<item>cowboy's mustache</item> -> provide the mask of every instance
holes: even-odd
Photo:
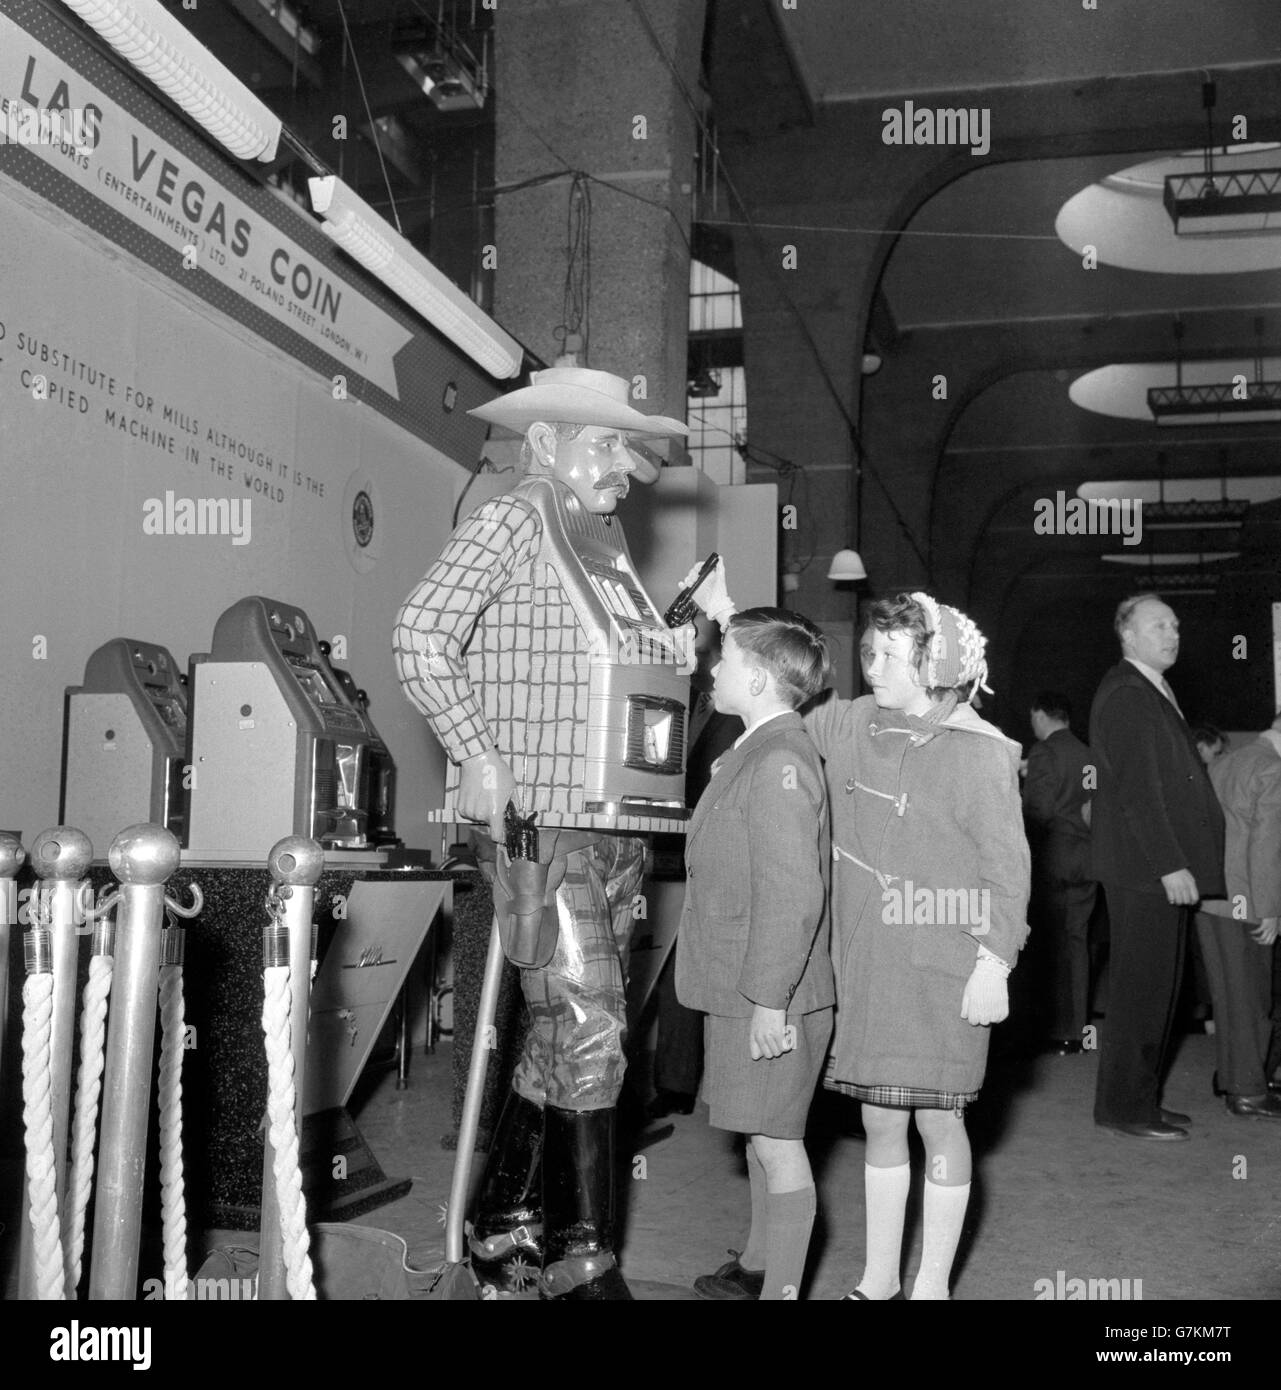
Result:
[[[606,475],[594,484],[595,490],[603,490],[613,488],[620,488],[628,491],[630,486],[629,474],[615,470]]]

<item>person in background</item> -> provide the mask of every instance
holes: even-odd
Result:
[[[1271,1092],[1266,1065],[1272,1027],[1270,1016],[1273,952],[1281,922],[1281,716],[1279,712],[1271,727],[1249,743],[1209,764],[1209,776],[1226,818],[1225,871],[1227,898],[1204,900],[1195,920],[1211,988],[1216,1026],[1217,1069],[1214,1088],[1225,1095],[1228,1112],[1241,1117],[1281,1119],[1281,1097]]]
[[[1103,886],[1110,920],[1109,994],[1094,1104],[1095,1125],[1115,1135],[1144,1140],[1187,1140],[1187,1116],[1161,1108],[1161,1088],[1186,947],[1187,913],[1202,896],[1222,893],[1224,819],[1191,733],[1164,674],[1179,655],[1179,622],[1159,594],[1141,593],[1121,601],[1114,619],[1123,659],[1105,674],[1092,703],[1088,744],[1100,778],[1090,814],[1093,873]]]
[[[1197,750],[1204,764],[1208,767],[1217,759],[1229,750],[1229,741],[1225,735],[1213,725],[1199,724],[1192,731]]]
[[[1088,1016],[1090,974],[1089,927],[1098,889],[1090,865],[1089,812],[1094,778],[1089,749],[1070,729],[1071,707],[1065,695],[1042,691],[1031,704],[1031,723],[1037,741],[1029,752],[1022,796],[1033,860],[1033,916],[1037,926],[1030,951],[1042,991],[1036,1001],[1040,1039],[1060,1055],[1080,1053]]]
[[[830,858],[827,796],[822,766],[796,709],[823,689],[830,671],[826,639],[806,618],[777,608],[752,608],[731,618],[713,677],[716,710],[742,718],[746,731],[717,762],[686,833],[687,890],[677,944],[677,993],[683,1005],[707,1013],[704,1090],[712,1126],[747,1135],[752,1218],[747,1245],[729,1263],[694,1284],[701,1296],[713,1299],[757,1297],[764,1301],[797,1299],[816,1210],[816,1192],[804,1143],[807,1116],[831,1037],[834,995],[826,901]]]

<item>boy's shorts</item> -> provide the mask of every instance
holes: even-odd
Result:
[[[719,1128],[745,1134],[758,1134],[781,1139],[803,1139],[814,1091],[825,1062],[833,1028],[833,1009],[829,1007],[799,1015],[787,1014],[787,1022],[796,1028],[796,1047],[777,1058],[752,1059],[749,1047],[751,1018],[710,1015],[705,1019],[705,1057],[702,1098],[710,1107],[710,1124]]]

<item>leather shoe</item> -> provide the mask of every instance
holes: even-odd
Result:
[[[1189,1136],[1186,1130],[1162,1121],[1147,1124],[1141,1123],[1109,1122],[1096,1120],[1096,1126],[1106,1132],[1122,1137],[1160,1141],[1174,1141],[1187,1140]]]
[[[765,1270],[756,1271],[744,1269],[738,1258],[739,1252],[729,1250],[732,1259],[721,1266],[712,1274],[697,1277],[693,1284],[694,1290],[702,1298],[709,1300],[734,1300],[743,1301],[758,1300],[763,1290],[765,1275]]]
[[[1172,1126],[1185,1126],[1191,1124],[1191,1117],[1184,1113],[1163,1108],[1159,1111],[1162,1123]]]
[[[1262,1095],[1250,1096],[1227,1095],[1226,1104],[1229,1113],[1237,1116],[1248,1117],[1281,1119],[1281,1098],[1269,1092]]]

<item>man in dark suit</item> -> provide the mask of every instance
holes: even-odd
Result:
[[[1032,1034],[1061,1055],[1079,1054],[1088,1017],[1089,969],[1089,926],[1098,888],[1091,867],[1088,815],[1092,793],[1086,787],[1091,759],[1089,749],[1070,729],[1071,708],[1065,695],[1044,691],[1032,701],[1031,722],[1037,741],[1029,753],[1022,799],[1033,854],[1034,876],[1033,912],[1037,920],[1030,944],[1039,988]]]
[[[1094,1107],[1095,1123],[1112,1133],[1149,1140],[1186,1140],[1186,1117],[1160,1108],[1160,1089],[1186,945],[1187,913],[1202,896],[1222,896],[1224,819],[1188,726],[1163,675],[1179,657],[1179,622],[1172,609],[1155,594],[1141,594],[1123,600],[1114,619],[1124,658],[1105,674],[1092,704],[1088,741],[1099,776],[1090,819],[1093,872],[1104,888],[1111,924],[1110,993]]]

